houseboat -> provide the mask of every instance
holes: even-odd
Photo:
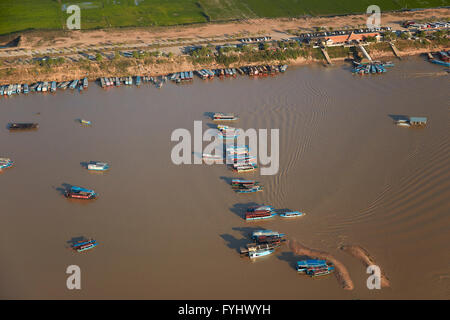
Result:
[[[29,130],[36,129],[39,127],[37,123],[11,123],[8,125],[8,129],[11,130]]]
[[[248,255],[250,259],[266,256],[272,254],[275,250],[274,246],[270,244],[250,244],[245,248],[241,248],[240,250],[240,254],[243,255]]]
[[[297,264],[297,270],[299,273],[308,275],[313,277],[316,276],[324,275],[332,273],[335,269],[334,264],[330,263],[325,260],[312,259],[310,260],[306,260],[298,261]]]
[[[260,206],[258,207],[253,207],[248,209],[245,216],[245,220],[249,221],[251,220],[255,220],[268,219],[273,217],[277,215],[276,213],[271,206]]]
[[[257,185],[258,185],[258,182],[253,180],[237,179],[232,179],[231,184],[233,188],[250,187]]]
[[[258,185],[253,185],[255,186],[248,187],[244,187],[234,190],[238,193],[255,193],[263,190],[262,186]]]
[[[100,162],[91,162],[87,165],[87,169],[93,171],[107,171],[110,167],[108,163]]]
[[[302,212],[297,211],[294,211],[290,212],[284,212],[279,214],[280,217],[285,218],[292,218],[304,216],[304,213]]]
[[[2,169],[6,169],[11,167],[15,164],[14,163],[11,159],[7,158],[0,158],[0,172]]]
[[[237,164],[233,164],[233,170],[237,172],[237,173],[250,172],[255,171],[257,168],[257,166],[253,164],[235,163]]]
[[[96,240],[92,239],[88,239],[90,240],[84,240],[77,242],[72,245],[72,249],[78,252],[81,252],[89,250],[97,246],[97,244]]]
[[[89,200],[96,199],[98,195],[95,191],[75,186],[71,186],[70,188],[65,191],[65,196],[68,198],[85,200]]]
[[[273,236],[280,237],[284,237],[285,235],[285,234],[270,230],[259,230],[252,232],[252,239],[256,240],[261,237],[269,237]]]
[[[234,121],[240,119],[232,113],[215,113],[213,116],[213,121]]]

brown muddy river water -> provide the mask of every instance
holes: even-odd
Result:
[[[54,94],[32,94],[0,99],[0,156],[14,159],[15,167],[0,173],[0,298],[118,299],[383,299],[450,298],[450,206],[449,79],[443,67],[430,64],[418,57],[400,61],[384,75],[354,76],[347,65],[326,68],[322,66],[290,67],[286,73],[273,78],[253,79],[241,76],[234,79],[203,81],[196,78],[192,84],[182,85],[168,84],[161,89],[145,84],[104,90],[92,83],[87,91],[80,93],[68,90]],[[259,172],[236,174],[222,165],[173,165],[170,151],[177,143],[170,140],[172,131],[180,127],[193,131],[194,120],[202,120],[204,131],[213,123],[204,114],[213,111],[236,112],[241,118],[234,126],[246,129],[278,128],[280,133],[280,168],[276,175],[259,176]],[[277,230],[311,248],[329,252],[346,266],[355,286],[353,291],[343,290],[333,274],[314,280],[297,274],[295,264],[299,258],[285,245],[273,254],[253,262],[240,256],[237,249],[249,242],[248,233],[259,228]],[[339,248],[345,244],[361,245],[371,254],[390,280],[392,287],[370,291],[365,284],[369,275],[362,263]],[[242,217],[245,206],[252,203],[265,204],[307,212],[305,217],[287,221],[277,218],[261,222],[245,222]],[[100,196],[94,202],[67,201],[60,193],[65,183],[94,189]],[[259,180],[265,187],[263,192],[247,195],[234,193],[226,181],[234,176]],[[427,116],[428,124],[424,130],[396,127],[390,115]],[[100,245],[87,253],[69,251],[67,240],[82,236],[95,238]],[[81,267],[81,290],[68,290],[66,269],[70,264]],[[108,161],[112,170],[103,174],[89,172],[79,164],[88,160]],[[10,132],[5,128],[9,122],[39,122],[40,129],[29,132]],[[80,127],[77,118],[92,120],[92,127]]]

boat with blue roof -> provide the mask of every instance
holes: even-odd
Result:
[[[68,198],[86,200],[92,200],[97,198],[98,194],[93,190],[88,189],[76,186],[72,186],[66,190],[65,191],[65,197]]]
[[[325,260],[313,259],[309,259],[311,260],[306,260],[298,261],[297,264],[297,271],[302,274],[308,275],[313,277],[315,276],[326,275],[331,273],[334,272],[335,268],[333,264]]]

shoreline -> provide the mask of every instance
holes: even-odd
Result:
[[[31,70],[25,67],[16,69],[17,73],[9,76],[3,76],[0,80],[0,85],[16,83],[31,83],[41,81],[55,81],[60,82],[87,77],[89,81],[95,81],[102,77],[122,77],[132,75],[162,76],[181,71],[193,71],[203,69],[212,69],[233,68],[245,66],[270,65],[286,64],[290,66],[301,66],[313,63],[320,65],[328,65],[324,59],[319,59],[309,56],[308,58],[300,57],[284,61],[275,60],[267,61],[260,61],[252,63],[234,63],[227,66],[218,63],[200,64],[194,64],[184,57],[179,57],[178,61],[167,60],[162,63],[151,64],[146,66],[138,65],[128,67],[126,71],[121,71],[110,68],[107,70],[91,70],[95,72],[84,72],[78,64],[68,66],[65,65],[54,67],[46,72],[33,75]],[[380,51],[375,50],[370,53],[374,60],[390,58],[398,59],[392,51]],[[406,51],[400,51],[402,57],[415,56],[419,56],[430,52],[430,48],[421,48],[419,49],[410,49]],[[333,57],[331,60],[334,63],[344,63],[351,58],[350,56]],[[444,46],[440,47],[434,47],[432,51],[449,50]],[[98,66],[98,62],[89,62],[91,68]]]

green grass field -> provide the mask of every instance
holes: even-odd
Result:
[[[117,27],[144,26],[161,26],[221,21],[261,17],[292,17],[308,15],[328,15],[364,12],[369,5],[376,4],[380,6],[382,11],[395,10],[406,8],[424,8],[450,5],[450,0],[305,0],[89,0],[85,2],[81,1],[53,0],[0,0],[0,35],[32,29],[43,29],[62,30],[66,28],[66,20],[69,15],[64,10],[69,4],[78,4],[81,8],[81,29],[87,29]]]

